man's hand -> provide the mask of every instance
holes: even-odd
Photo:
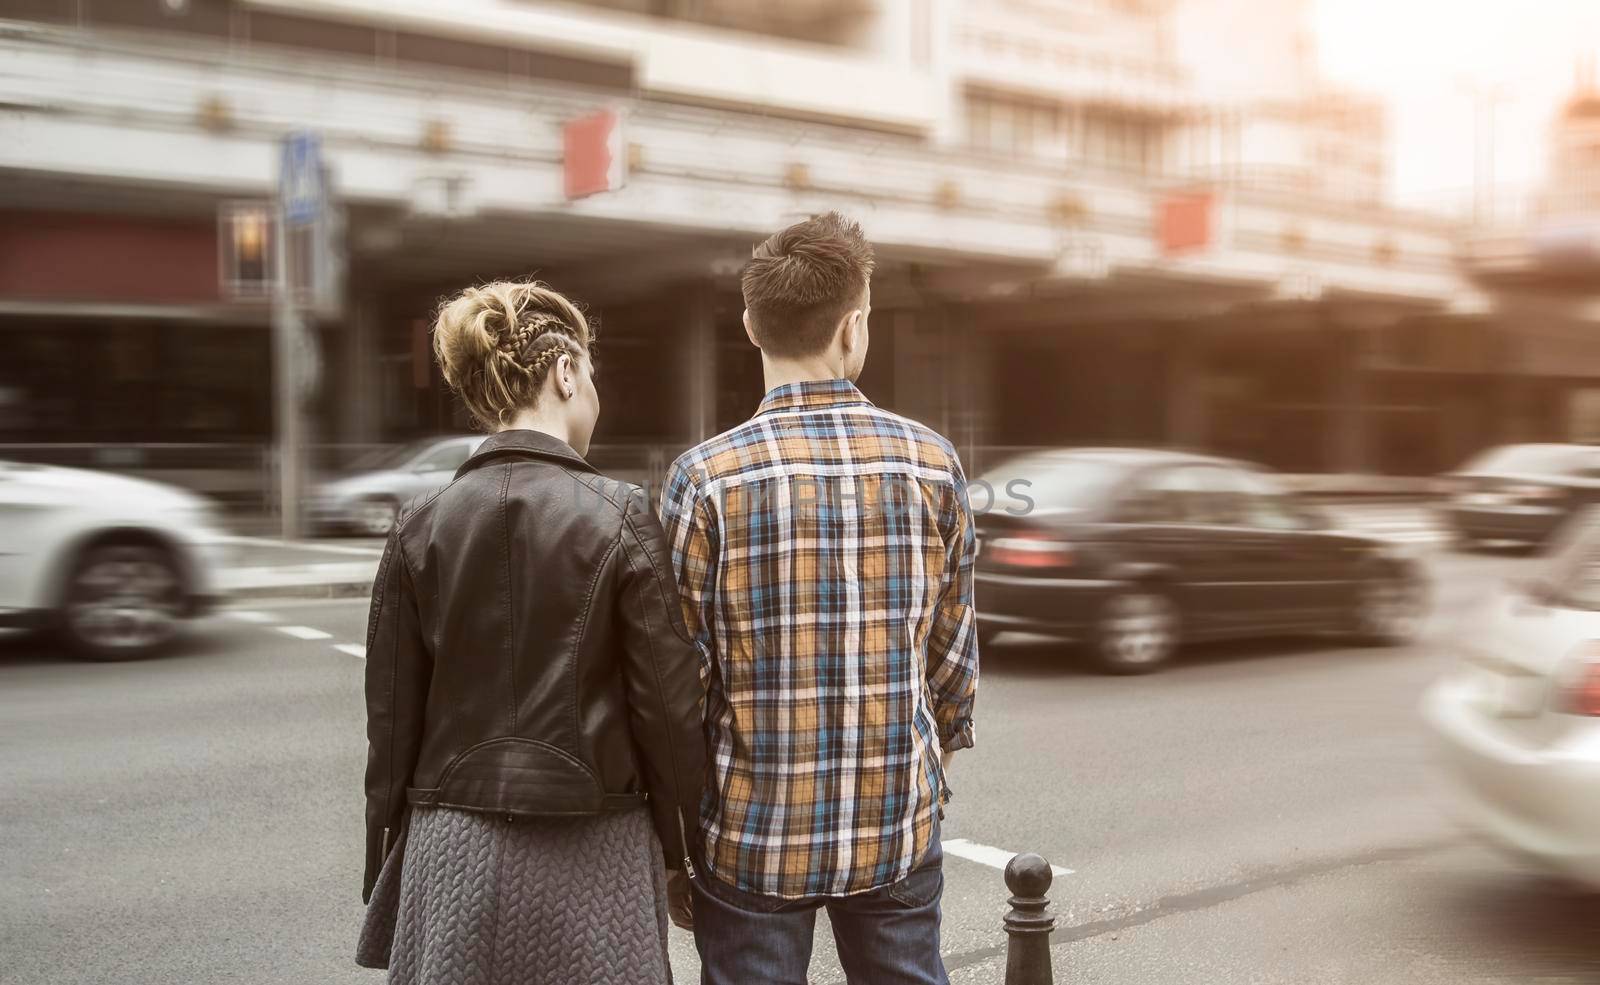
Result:
[[[953,749],[942,751],[941,767],[944,771],[948,772],[952,762],[959,750]]]
[[[669,914],[673,924],[683,930],[692,932],[694,928],[693,911],[693,899],[691,881],[688,873],[683,870],[673,870],[668,873],[668,892]]]

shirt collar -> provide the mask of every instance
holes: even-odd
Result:
[[[836,407],[859,405],[871,406],[871,402],[849,381],[844,379],[812,380],[786,384],[774,388],[766,393],[756,412],[757,416],[781,410],[815,410]]]
[[[538,457],[556,461],[582,471],[594,472],[593,467],[571,447],[559,439],[544,432],[528,429],[510,429],[490,434],[456,472],[457,478],[489,461],[513,455]]]

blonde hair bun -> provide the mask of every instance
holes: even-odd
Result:
[[[476,420],[487,429],[504,428],[520,410],[534,406],[551,366],[562,353],[578,359],[590,351],[592,332],[584,314],[569,299],[540,282],[513,282],[499,281],[469,288],[440,305],[433,329],[433,352],[447,383],[457,392]]]

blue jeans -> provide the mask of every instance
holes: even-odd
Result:
[[[901,882],[862,894],[789,900],[749,893],[710,877],[702,867],[694,883],[695,938],[702,965],[701,985],[806,985],[818,908],[827,908],[840,962],[851,985],[949,985],[940,954],[940,902],[943,888],[942,853],[936,830],[930,849],[918,866]]]

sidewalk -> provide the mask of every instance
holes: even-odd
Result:
[[[381,543],[374,540],[315,540],[285,541],[273,538],[235,535],[225,541],[230,563],[217,575],[223,592],[237,598],[327,598],[360,597],[370,594],[382,552]]]

